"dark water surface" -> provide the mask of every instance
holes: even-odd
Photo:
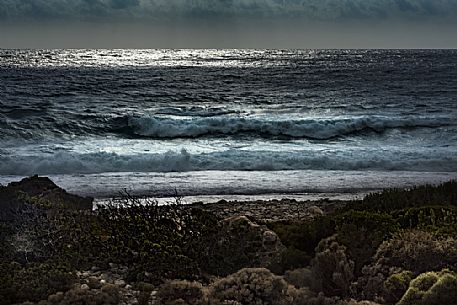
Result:
[[[80,193],[108,195],[123,185],[139,192],[166,195],[174,185],[185,194],[251,194],[349,191],[441,181],[457,177],[457,51],[445,50],[0,50],[0,182],[5,183],[24,175],[39,174],[53,176],[60,184]]]

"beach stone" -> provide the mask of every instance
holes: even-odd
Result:
[[[98,289],[102,287],[102,285],[100,281],[97,277],[91,276],[87,279],[88,283],[87,282],[88,286],[92,289]]]
[[[307,211],[310,215],[312,217],[318,217],[324,215],[324,212],[319,207],[315,206],[312,206],[308,208]]]
[[[88,290],[91,288],[86,284],[82,284],[80,287],[81,290]]]
[[[127,284],[126,283],[124,280],[120,279],[117,280],[116,281],[115,279],[114,284],[118,286],[123,287]]]

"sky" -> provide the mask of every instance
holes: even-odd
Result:
[[[457,0],[0,0],[0,48],[457,48]]]

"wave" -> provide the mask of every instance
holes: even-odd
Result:
[[[160,154],[150,154],[122,155],[104,152],[80,154],[64,151],[55,154],[0,157],[0,175],[65,174],[89,174],[109,172],[179,172],[220,170],[221,171],[264,171],[297,170],[361,170],[447,172],[457,172],[457,157],[451,151],[443,150],[438,152],[432,149],[420,152],[396,151],[337,151],[318,153],[311,151],[300,151],[288,152],[229,150],[221,152],[198,154],[191,154],[183,149],[177,152],[171,151]]]
[[[455,118],[445,117],[398,117],[376,116],[363,116],[347,118],[324,118],[280,120],[266,119],[251,117],[230,117],[226,116],[188,119],[180,119],[146,116],[141,117],[129,116],[127,120],[127,131],[135,136],[155,138],[192,138],[214,136],[224,136],[255,135],[263,137],[275,137],[302,138],[324,140],[366,131],[383,132],[389,129],[408,128],[433,128],[453,125],[457,125]]]

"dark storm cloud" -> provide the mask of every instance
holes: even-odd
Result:
[[[0,16],[4,19],[15,19],[19,18],[42,19],[72,18],[76,19],[119,18],[129,18],[135,20],[182,17],[196,18],[222,16],[259,18],[270,17],[286,18],[291,17],[302,18],[310,20],[337,20],[373,18],[377,19],[390,18],[444,18],[457,16],[457,0],[0,0]]]

